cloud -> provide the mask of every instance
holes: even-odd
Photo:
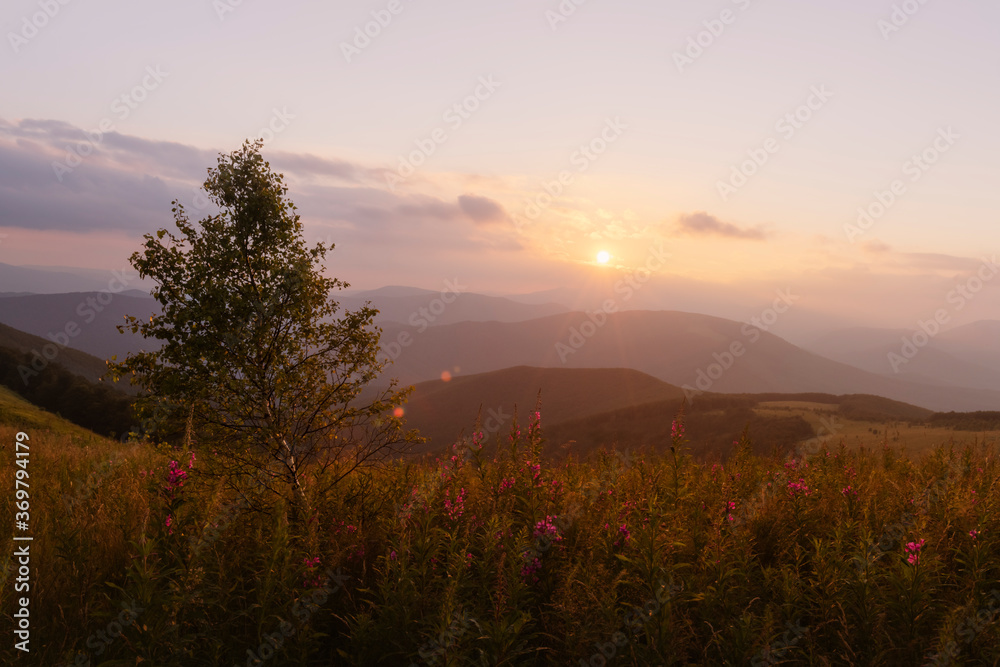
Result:
[[[684,214],[680,216],[677,229],[680,233],[695,236],[720,236],[730,238],[752,240],[762,240],[766,238],[767,234],[762,227],[742,228],[730,223],[724,222],[704,212],[696,212],[691,214]]]
[[[458,197],[458,204],[462,212],[476,223],[481,224],[487,224],[507,221],[508,217],[506,212],[500,204],[486,197],[471,195],[462,195]]]
[[[892,248],[887,244],[881,241],[875,240],[866,241],[861,244],[863,251],[874,254],[881,254],[891,252]]]
[[[63,122],[31,119],[10,122],[0,119],[0,219],[6,227],[39,230],[89,232],[110,231],[142,233],[170,224],[170,201],[177,198],[195,219],[210,213],[198,195],[208,167],[216,164],[219,151],[205,150],[174,142],[154,141],[113,132],[91,142],[84,130]],[[420,194],[391,193],[382,187],[381,170],[342,160],[285,152],[264,153],[275,169],[289,176],[290,194],[305,219],[363,237],[406,244],[429,233],[442,233],[449,224],[455,227],[447,236],[459,244],[463,219],[471,218],[477,222],[490,222],[507,217],[500,205],[484,197],[463,196],[457,201]],[[59,180],[52,164],[66,160],[68,146],[86,146],[86,157]],[[466,244],[477,245],[488,241],[465,238]]]

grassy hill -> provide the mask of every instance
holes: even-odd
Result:
[[[55,360],[65,369],[92,382],[96,382],[107,370],[106,362],[99,358],[71,347],[60,348],[58,356]],[[42,353],[45,346],[51,344],[49,340],[0,323],[0,347],[7,347],[30,355],[35,351]]]
[[[55,435],[68,436],[85,440],[101,441],[105,440],[93,432],[34,405],[6,387],[0,386],[0,425],[23,431],[46,431]]]
[[[131,405],[133,398],[119,389],[127,383],[95,382],[91,379],[105,368],[104,362],[69,348],[61,349],[56,356],[42,364],[43,358],[33,351],[43,351],[49,343],[28,334],[4,327],[0,335],[0,385],[27,402],[64,417],[78,425],[103,435],[120,435],[128,432],[134,423]],[[69,370],[63,362],[76,371]]]
[[[484,430],[505,434],[509,431],[513,413],[516,406],[522,428],[526,425],[541,391],[544,424],[555,424],[609,410],[661,400],[681,401],[683,393],[680,389],[637,371],[626,369],[559,369],[519,366],[494,372],[456,377],[449,381],[437,380],[417,384],[406,409],[407,426],[419,429],[431,442],[422,451],[428,451],[450,445],[462,431],[469,435],[481,408]]]
[[[443,453],[463,434],[470,435],[479,411],[488,442],[508,435],[515,405],[523,432],[541,390],[543,424],[546,432],[546,454],[557,459],[571,453],[581,458],[601,448],[661,449],[669,443],[671,423],[682,403],[682,390],[641,372],[625,369],[538,368],[521,366],[503,370],[417,384],[405,412],[408,427],[417,428],[429,441],[414,454]],[[726,457],[733,451],[733,444],[747,428],[756,452],[765,455],[790,451],[811,438],[822,436],[854,446],[880,446],[888,441],[897,446],[905,439],[917,452],[956,439],[956,431],[973,424],[983,431],[996,438],[1000,432],[989,413],[960,413],[942,416],[924,408],[873,395],[857,394],[841,395],[814,393],[702,394],[687,406],[687,428],[697,445],[692,452],[701,458]]]

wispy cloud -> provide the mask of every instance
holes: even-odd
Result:
[[[769,234],[761,227],[740,227],[731,223],[724,222],[705,212],[697,212],[690,214],[681,214],[676,229],[678,233],[693,236],[712,236],[751,240],[764,240]]]
[[[507,213],[501,205],[493,200],[486,197],[474,195],[462,195],[458,197],[458,204],[463,213],[475,222],[483,224],[503,222],[509,220]]]

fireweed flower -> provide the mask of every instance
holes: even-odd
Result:
[[[672,440],[677,441],[683,438],[685,434],[685,427],[683,423],[675,419],[672,421],[672,425],[671,434]]]
[[[168,534],[173,534],[173,530],[172,526],[173,522],[173,518],[171,514],[168,514],[165,521],[165,525],[168,530]]]
[[[558,527],[552,522],[558,517],[549,515],[535,524],[532,535],[536,548],[524,550],[522,557],[526,562],[521,571],[522,578],[526,581],[538,582],[537,573],[541,570],[542,564],[537,554],[539,549],[545,550],[541,546],[564,541]]]
[[[189,473],[183,469],[177,461],[171,460],[168,466],[168,475],[167,484],[163,487],[163,491],[172,499],[176,492],[183,487],[189,476]],[[195,453],[191,450],[188,465],[188,470],[193,469],[195,458]],[[152,470],[148,473],[152,476]]]
[[[797,482],[793,481],[788,482],[787,489],[790,496],[794,498],[799,495],[810,495],[811,491],[802,477]]]
[[[619,527],[618,532],[618,538],[613,545],[616,547],[622,547],[630,540],[631,534],[626,524],[624,524]]]
[[[537,522],[534,528],[533,536],[536,541],[542,539],[547,539],[553,542],[559,542],[563,540],[558,528],[552,522],[557,517],[551,516],[547,516],[542,520]]]
[[[302,560],[307,568],[303,575],[303,587],[307,588],[311,587],[315,588],[322,585],[322,581],[319,575],[318,567],[320,563],[320,559],[318,556],[311,559],[307,557]]]
[[[908,563],[912,565],[917,565],[919,562],[919,555],[926,541],[925,539],[920,539],[919,541],[906,543],[905,552],[909,554],[907,558]]]
[[[453,502],[450,497],[450,490],[446,489],[445,493],[444,504],[447,513],[450,519],[454,521],[461,517],[464,512],[464,503],[466,492],[463,486],[456,494]]]
[[[858,492],[850,485],[849,485],[841,490],[841,492],[846,498],[851,499],[858,497]]]
[[[535,557],[524,565],[520,573],[523,580],[530,580],[537,583],[539,579],[537,574],[541,569],[541,562],[539,558]],[[526,551],[524,555],[526,559],[531,551]]]
[[[975,529],[971,530],[970,530],[968,534],[969,534],[972,539],[972,540],[976,540],[980,534],[981,531]]]

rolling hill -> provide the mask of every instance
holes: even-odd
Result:
[[[385,327],[383,345],[394,362],[386,373],[406,384],[437,378],[446,370],[454,376],[492,371],[522,365],[555,368],[631,368],[677,386],[722,393],[819,392],[834,394],[873,394],[939,411],[991,410],[1000,406],[1000,392],[983,389],[933,386],[872,373],[816,355],[773,335],[741,323],[698,314],[663,311],[627,311],[608,315],[602,326],[595,325],[585,313],[568,313],[517,323],[465,322],[428,328],[422,332],[414,327]]]
[[[107,370],[105,361],[86,353],[70,347],[60,348],[54,361],[70,372],[80,376],[92,382],[97,382]],[[51,344],[50,340],[21,331],[0,323],[0,348],[7,348],[32,355],[36,352],[42,354],[46,346]]]
[[[106,292],[81,292],[60,294],[36,294],[4,298],[0,305],[0,323],[43,338],[75,331],[76,335],[68,336],[70,346],[104,360],[116,354],[121,360],[128,352],[142,349],[148,345],[141,336],[127,332],[119,335],[115,327],[123,322],[126,314],[142,317],[158,311],[159,305],[149,297],[142,297]]]
[[[637,371],[626,369],[581,369],[519,367],[417,384],[405,411],[407,428],[416,428],[430,441],[415,450],[414,454],[442,453],[462,435],[471,436],[478,413],[490,452],[497,438],[504,442],[513,422],[513,413],[516,406],[519,426],[524,434],[541,390],[541,417],[547,453],[556,457],[571,453],[581,457],[600,448],[662,448],[670,443],[671,423],[683,401],[683,390]],[[921,424],[935,416],[930,410],[876,396],[865,395],[797,394],[705,394],[686,410],[688,432],[699,456],[727,456],[746,427],[758,452],[785,451],[819,434],[829,433],[830,416],[869,427],[901,422]],[[778,409],[774,406],[792,406],[796,411]],[[846,432],[858,433],[857,426]]]
[[[549,369],[520,366],[483,374],[455,377],[449,381],[437,380],[418,384],[405,408],[408,427],[419,429],[424,436],[430,438],[434,447],[453,441],[463,431],[471,435],[476,416],[481,410],[484,432],[506,434],[512,422],[513,410],[517,407],[519,424],[525,430],[541,391],[543,424],[553,424],[627,406],[667,400],[679,403],[683,396],[682,390],[642,373],[627,369]]]

